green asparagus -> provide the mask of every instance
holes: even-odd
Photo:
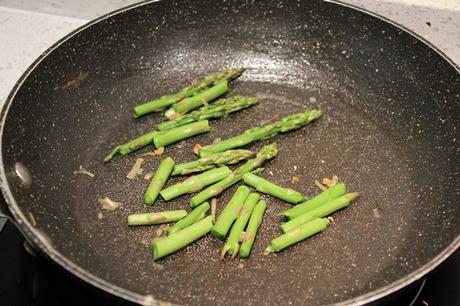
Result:
[[[167,235],[170,235],[183,229],[199,221],[205,217],[206,213],[210,208],[209,202],[205,202],[196,208],[184,218],[177,222],[174,226],[170,227],[166,230]]]
[[[239,245],[239,241],[242,234],[247,224],[253,210],[260,198],[260,195],[256,193],[251,193],[246,199],[237,219],[231,228],[229,236],[222,250],[221,257],[224,257],[227,252],[234,258],[238,253]]]
[[[266,161],[273,158],[277,155],[278,151],[275,144],[271,144],[262,148],[255,158],[248,161],[243,165],[238,168],[232,172],[229,176],[205,189],[198,194],[193,197],[190,201],[192,208],[202,203],[210,198],[217,196],[221,193],[227,188],[231,186],[241,180],[244,174],[250,172],[255,169],[259,167]]]
[[[184,125],[193,122],[206,119],[213,119],[221,117],[230,113],[234,112],[250,107],[258,102],[257,98],[253,97],[239,96],[232,96],[234,97],[219,99],[215,103],[208,105],[204,106],[199,109],[176,119],[167,121],[157,124],[157,127],[160,131],[169,129]]]
[[[144,202],[148,205],[152,205],[156,200],[161,190],[165,184],[169,177],[171,173],[175,163],[173,159],[169,157],[165,157],[160,164],[147,189],[144,195]]]
[[[342,183],[338,183],[324,191],[315,197],[303,203],[299,204],[292,208],[282,212],[280,215],[285,216],[289,219],[293,219],[326,203],[346,193],[346,185]]]
[[[243,236],[243,241],[239,250],[240,257],[245,258],[249,256],[251,252],[252,247],[254,243],[256,235],[266,209],[266,201],[260,200],[255,207],[251,215],[244,235]]]
[[[309,222],[304,224],[292,231],[281,235],[274,239],[269,242],[269,244],[263,253],[266,255],[273,252],[278,252],[286,248],[315,234],[324,230],[331,222],[326,218],[315,218]]]
[[[159,132],[154,130],[147,133],[132,140],[127,143],[120,145],[116,147],[105,157],[104,162],[107,162],[114,158],[117,154],[124,155],[126,155],[130,153],[146,146],[152,143],[153,141],[154,135]]]
[[[244,146],[255,141],[271,138],[279,133],[283,133],[303,127],[312,121],[321,117],[323,113],[319,110],[312,110],[304,112],[298,113],[285,117],[277,122],[260,127],[250,129],[237,136],[233,137],[211,145],[204,146],[200,149],[199,154],[202,158],[210,155],[216,153]]]
[[[301,193],[291,189],[279,186],[260,177],[251,173],[246,173],[243,177],[244,183],[253,187],[258,191],[262,193],[268,194],[282,200],[292,204],[296,204],[304,200],[305,198]]]
[[[156,260],[160,258],[175,252],[181,249],[190,244],[199,238],[207,234],[211,229],[213,225],[211,216],[209,216],[175,233],[160,239],[156,239],[152,241],[152,245],[153,259]]]
[[[175,166],[172,175],[184,175],[196,172],[201,172],[215,167],[219,165],[226,165],[234,164],[242,160],[248,159],[254,155],[254,153],[248,150],[229,150],[224,152],[218,153],[193,161],[176,165]]]
[[[158,99],[136,106],[133,110],[133,116],[136,118],[152,112],[160,111],[172,105],[185,98],[194,96],[203,91],[207,88],[211,86],[218,81],[225,79],[230,81],[240,76],[244,72],[245,68],[232,68],[223,71],[214,73],[207,76],[202,80],[198,83],[188,87],[183,88],[180,92],[170,95],[165,95]]]
[[[239,187],[221,213],[211,231],[212,235],[222,240],[227,234],[233,223],[237,218],[242,207],[246,199],[250,192],[249,188],[243,185]]]
[[[164,147],[168,145],[193,136],[207,132],[211,130],[208,120],[203,120],[184,125],[179,127],[164,131],[160,131],[154,134],[153,141],[156,148]]]
[[[351,193],[348,193],[333,200],[323,204],[314,209],[307,212],[287,222],[282,224],[280,227],[283,233],[287,233],[304,224],[316,218],[321,218],[326,216],[340,209],[349,206],[350,202],[359,197],[359,193],[355,192]]]
[[[148,225],[166,223],[177,221],[183,219],[187,214],[186,210],[175,210],[173,211],[167,211],[155,213],[152,212],[131,214],[127,216],[128,225],[132,226],[143,225]]]
[[[204,188],[204,187],[219,181],[223,179],[229,175],[231,171],[227,166],[223,166],[223,167],[212,169],[195,176],[191,176],[182,182],[171,186],[161,191],[160,194],[165,201],[168,201],[174,198],[184,194],[196,192]]]

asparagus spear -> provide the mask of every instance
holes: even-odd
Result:
[[[270,241],[267,247],[264,252],[264,255],[274,252],[278,252],[286,248],[315,234],[324,230],[331,222],[326,218],[316,218],[307,223],[304,224],[292,231],[281,235]]]
[[[171,109],[173,114],[184,114],[192,110],[204,105],[210,101],[211,101],[226,93],[229,89],[228,85],[228,81],[224,79],[219,81],[209,88],[205,90],[194,96],[185,98],[179,102],[173,105]],[[166,114],[172,114],[169,110]]]
[[[240,257],[245,258],[249,256],[259,227],[262,221],[263,216],[266,209],[266,201],[260,200],[255,207],[251,215],[244,235],[243,236],[243,241],[239,250]]]
[[[192,208],[202,203],[210,198],[217,196],[221,193],[227,188],[231,186],[241,180],[244,174],[250,172],[255,169],[259,167],[266,161],[276,156],[278,152],[275,144],[264,146],[255,158],[248,161],[243,165],[238,168],[232,172],[229,176],[205,189],[198,194],[193,197],[190,201]]]
[[[303,203],[299,204],[292,208],[282,212],[280,215],[285,216],[289,219],[293,219],[326,203],[338,197],[343,195],[346,191],[346,186],[342,183],[337,183],[337,184],[327,189],[315,197]]]
[[[243,185],[239,187],[221,213],[211,231],[212,235],[222,240],[227,234],[234,221],[236,220],[243,205],[246,199],[250,192],[249,188]]]
[[[153,141],[156,148],[164,147],[168,145],[187,138],[210,131],[211,129],[207,120],[202,120],[165,131],[160,131],[154,134]]]
[[[167,235],[170,235],[183,229],[199,221],[205,217],[207,211],[209,210],[210,206],[208,202],[205,202],[196,208],[184,218],[177,222],[174,226],[170,227],[166,230]]]
[[[186,210],[175,210],[173,211],[167,211],[155,213],[152,212],[131,214],[127,216],[128,225],[132,226],[143,225],[148,225],[166,223],[177,221],[183,219],[187,214]]]
[[[190,244],[199,238],[207,234],[211,229],[213,225],[212,222],[212,218],[213,217],[209,216],[185,228],[180,231],[160,239],[156,239],[152,241],[152,245],[153,259],[156,260],[160,258],[175,252],[181,249]]]
[[[172,175],[184,175],[189,174],[195,172],[200,172],[216,167],[217,165],[221,165],[228,164],[226,165],[234,164],[242,160],[252,157],[254,153],[248,150],[229,150],[224,152],[218,153],[193,161],[176,165],[175,166]]]
[[[127,143],[120,145],[116,147],[105,157],[104,162],[107,162],[111,160],[115,156],[118,154],[122,155],[126,155],[130,153],[146,146],[152,143],[153,141],[154,135],[159,132],[157,131],[151,131],[147,133],[132,140]]]
[[[250,107],[258,102],[257,98],[253,97],[239,96],[232,96],[234,97],[220,99],[214,103],[209,105],[204,106],[197,110],[178,118],[173,120],[167,121],[157,124],[157,127],[160,131],[169,129],[193,122],[206,119],[213,119],[221,117],[227,114],[241,110]]]
[[[289,188],[285,188],[277,185],[271,182],[251,173],[246,173],[243,177],[244,183],[253,187],[258,191],[273,196],[289,203],[296,204],[304,200],[306,198],[302,194],[296,191]]]
[[[160,164],[147,189],[144,195],[144,200],[145,204],[150,205],[154,203],[158,196],[161,190],[165,184],[171,173],[175,163],[173,159],[169,157],[165,157]]]
[[[232,171],[226,166],[218,168],[209,170],[205,172],[195,176],[191,176],[182,182],[174,185],[162,190],[160,194],[165,201],[168,201],[174,198],[184,194],[191,193],[198,191],[211,184],[219,181],[223,179],[229,175]]]
[[[354,192],[352,193],[348,193],[331,201],[326,203],[295,218],[287,222],[282,224],[280,227],[283,233],[287,233],[312,220],[316,218],[321,218],[326,216],[340,209],[349,206],[350,202],[359,197],[359,193]]]
[[[222,141],[215,144],[204,146],[200,149],[199,154],[202,157],[208,156],[212,154],[243,146],[258,140],[267,139],[276,135],[279,133],[283,133],[303,127],[312,121],[321,117],[323,113],[319,110],[312,110],[304,112],[298,113],[286,117],[272,124],[269,124],[262,127],[258,127],[247,130],[239,135]]]
[[[160,111],[170,106],[184,98],[194,96],[220,80],[226,79],[226,80],[230,81],[240,76],[244,72],[245,68],[232,68],[223,71],[214,73],[207,76],[202,80],[198,83],[188,87],[183,88],[180,92],[170,95],[165,95],[158,99],[138,105],[133,109],[133,116],[136,118],[152,112]]]
[[[247,224],[253,210],[260,198],[260,195],[256,193],[250,193],[246,199],[237,219],[231,228],[229,236],[225,244],[221,253],[221,257],[224,257],[227,252],[234,258],[238,254],[239,244],[239,240]]]

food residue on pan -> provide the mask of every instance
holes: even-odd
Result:
[[[102,206],[102,209],[113,211],[117,209],[118,209],[121,204],[122,203],[114,201],[107,197],[102,197],[104,198],[99,198],[98,201]]]
[[[82,81],[86,80],[89,74],[90,73],[84,72],[80,72],[78,77],[68,82],[60,88],[65,89],[73,89],[79,87]]]
[[[154,172],[149,172],[145,174],[144,179],[145,180],[149,181],[154,175]]]
[[[37,224],[36,220],[33,214],[31,213],[33,212],[28,212],[29,217],[31,224],[31,225],[35,227]]]
[[[300,182],[300,178],[297,176],[293,176],[291,180],[292,183],[296,183]]]
[[[142,170],[141,167],[144,160],[143,158],[137,158],[137,159],[135,163],[129,172],[126,177],[129,179],[133,179],[142,174]]]
[[[86,175],[93,178],[94,176],[95,178],[95,175],[89,171],[85,169],[84,169],[82,165],[80,165],[78,170],[73,171],[73,174],[81,174]]]
[[[375,218],[380,218],[381,216],[379,212],[379,209],[377,208],[373,208],[373,214]]]
[[[328,189],[327,187],[322,184],[317,180],[315,180],[314,183],[321,191],[324,191]]]
[[[200,148],[201,150],[202,145],[197,143],[196,145],[195,143],[193,150],[194,154],[198,155],[199,153]]]
[[[165,150],[165,148],[163,147],[159,147],[158,149],[154,150],[154,155],[159,156],[163,154]]]

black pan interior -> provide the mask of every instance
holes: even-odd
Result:
[[[460,81],[458,72],[436,52],[407,33],[371,16],[338,5],[316,1],[164,1],[143,5],[103,20],[76,34],[50,53],[28,76],[10,103],[2,138],[2,151],[5,171],[10,172],[18,160],[26,165],[34,178],[31,189],[21,189],[11,182],[14,198],[25,215],[32,213],[37,223],[36,227],[48,236],[58,251],[91,273],[118,286],[140,294],[151,294],[156,298],[182,304],[327,304],[354,298],[394,282],[424,265],[456,239],[459,233],[459,110]],[[220,260],[221,241],[208,237],[153,265],[149,247],[157,227],[128,228],[125,221],[127,214],[139,211],[187,208],[188,195],[168,204],[160,200],[152,209],[143,207],[142,196],[148,182],[142,179],[129,180],[125,177],[137,158],[151,147],[104,165],[101,160],[113,146],[151,129],[162,117],[158,114],[134,120],[129,113],[136,104],[175,90],[210,72],[233,66],[243,66],[250,69],[233,84],[230,94],[259,95],[261,105],[212,122],[213,132],[168,147],[165,152],[179,162],[191,160],[194,143],[206,144],[291,113],[314,107],[323,109],[326,116],[306,128],[274,138],[279,147],[279,157],[266,164],[263,176],[312,196],[318,193],[313,180],[336,175],[348,184],[350,190],[363,192],[361,199],[346,210],[334,214],[334,223],[324,232],[279,254],[263,257],[262,252],[269,240],[279,234],[277,227],[281,220],[276,214],[290,205],[267,197],[268,209],[249,260]],[[105,196],[124,203],[116,212],[102,211],[96,199]],[[160,157],[145,157],[144,173],[154,170]],[[94,173],[96,178],[72,175],[80,165]],[[232,193],[234,187],[217,200],[219,212]],[[256,151],[273,140],[268,140],[247,147]],[[294,175],[302,180],[295,185],[291,181]]]

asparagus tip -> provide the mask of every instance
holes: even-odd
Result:
[[[118,146],[117,146],[113,149],[112,150],[104,159],[104,162],[107,162],[111,160],[118,154],[119,154],[120,145]]]
[[[347,196],[350,201],[352,201],[359,197],[360,195],[360,193],[358,192],[350,192],[352,193],[348,193]]]

